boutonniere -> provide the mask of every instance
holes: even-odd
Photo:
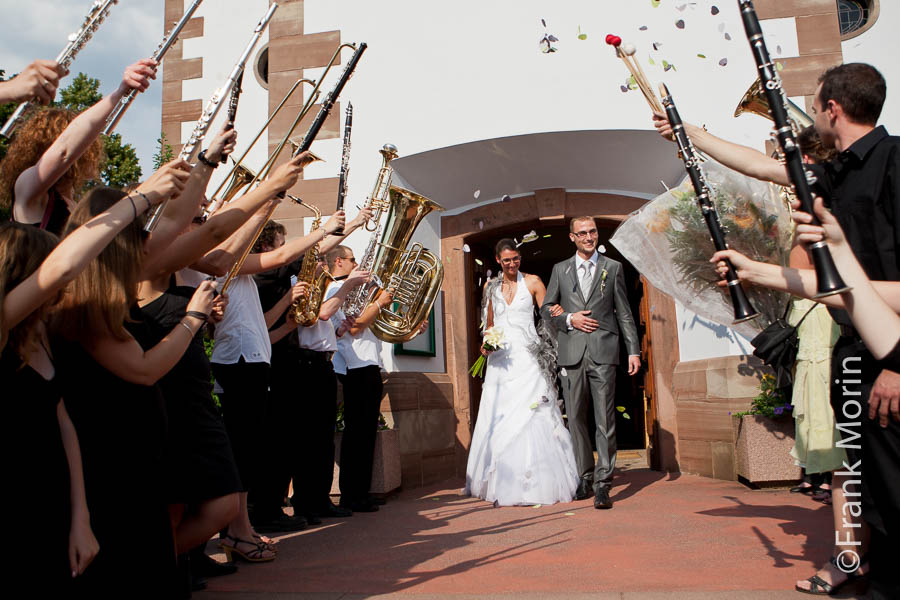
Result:
[[[601,272],[601,276],[600,274],[601,279],[600,288],[601,295],[602,297],[603,293],[605,287],[608,274],[608,270],[604,268]]]

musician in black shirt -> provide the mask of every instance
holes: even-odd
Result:
[[[813,104],[815,127],[827,148],[832,146],[840,153],[833,161],[809,168],[817,178],[814,188],[834,212],[865,272],[872,280],[900,280],[897,248],[900,236],[900,138],[888,135],[884,127],[876,127],[886,95],[886,85],[880,73],[868,64],[852,63],[831,68],[820,77]],[[851,444],[860,444],[860,452],[848,447],[848,471],[862,472],[863,517],[872,526],[871,561],[874,597],[900,598],[900,583],[892,581],[889,539],[900,535],[900,418],[900,374],[881,368],[859,338],[844,310],[831,311],[842,332],[832,357],[832,403],[837,424],[861,421],[861,426],[850,429],[862,437]],[[753,149],[722,140],[695,126],[684,124],[695,146],[720,162],[747,175],[783,185],[791,184],[783,164]],[[664,115],[656,114],[653,122],[663,137],[671,138],[671,129]],[[856,399],[870,418],[852,418]]]

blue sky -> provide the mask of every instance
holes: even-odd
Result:
[[[108,18],[71,65],[71,75],[63,80],[62,86],[68,85],[75,74],[82,72],[101,81],[101,91],[105,94],[113,90],[120,81],[125,67],[140,58],[150,56],[163,38],[163,16],[164,0],[120,0],[111,10]],[[35,58],[54,59],[66,44],[68,35],[79,28],[91,5],[91,0],[0,0],[0,8],[4,17],[4,32],[0,47],[0,66],[9,74],[18,72]],[[156,140],[159,136],[162,80],[160,74],[149,90],[136,99],[115,130],[136,148],[145,177],[152,172],[152,156],[156,150]]]

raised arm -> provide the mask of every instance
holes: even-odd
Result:
[[[93,339],[86,347],[91,356],[106,369],[123,380],[143,385],[153,385],[178,363],[193,338],[206,321],[187,314],[158,344],[146,351],[131,336],[126,340],[118,340],[111,336],[104,336]],[[187,312],[197,312],[209,315],[212,307],[215,284],[210,281],[204,281],[197,288],[187,307]]]
[[[132,89],[145,90],[156,75],[156,62],[150,59],[143,59],[125,69],[122,81],[116,90],[76,117],[34,165],[22,172],[15,184],[14,218],[21,222],[34,222],[33,215],[42,215],[47,193],[60,178],[82,155],[94,141],[103,129],[107,118],[123,95]]]
[[[207,162],[199,161],[192,168],[190,178],[182,194],[181,202],[167,204],[162,217],[148,242],[146,250],[147,256],[143,268],[152,272],[155,268],[152,264],[161,262],[176,265],[169,269],[165,264],[156,269],[161,272],[172,272],[192,262],[204,253],[228,237],[237,226],[214,243],[207,245],[202,252],[185,247],[182,234],[200,211],[204,200],[204,193],[214,169],[210,164],[217,165],[221,157],[226,157],[233,151],[237,135],[234,129],[223,129],[214,138],[204,154]],[[183,257],[190,252],[191,258],[182,264]],[[192,240],[204,236],[200,234]]]
[[[366,282],[370,279],[370,273],[364,270],[354,269],[347,277],[337,291],[320,305],[319,320],[328,320],[340,309],[350,291],[354,288]]]
[[[729,168],[751,177],[785,186],[790,185],[790,180],[785,166],[776,160],[755,149],[730,142],[711,134],[704,129],[688,123],[684,123],[685,130],[695,147],[715,160]],[[658,132],[666,139],[672,141],[673,137],[672,129],[666,116],[660,113],[654,112],[653,121]]]
[[[126,196],[106,211],[98,215],[65,237],[33,274],[6,295],[3,301],[2,327],[7,331],[49,300],[66,284],[77,276],[105,247],[124,227],[149,208],[176,194],[184,185],[188,174],[177,163],[170,163],[159,170],[141,187],[141,194],[136,193]]]
[[[277,268],[287,264],[295,260],[316,243],[321,241],[338,229],[344,226],[344,214],[342,210],[333,215],[322,227],[311,232],[305,236],[291,241],[272,251],[249,254],[238,274],[254,274]]]

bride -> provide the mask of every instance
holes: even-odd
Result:
[[[495,254],[502,271],[500,276],[487,282],[484,291],[484,328],[497,327],[503,330],[504,346],[493,352],[481,350],[488,360],[482,395],[468,460],[466,476],[466,493],[500,505],[547,504],[572,501],[578,482],[571,437],[563,423],[557,403],[555,351],[549,328],[539,336],[534,325],[534,306],[541,306],[546,290],[539,277],[519,272],[521,257],[514,240],[504,239],[496,244]]]

